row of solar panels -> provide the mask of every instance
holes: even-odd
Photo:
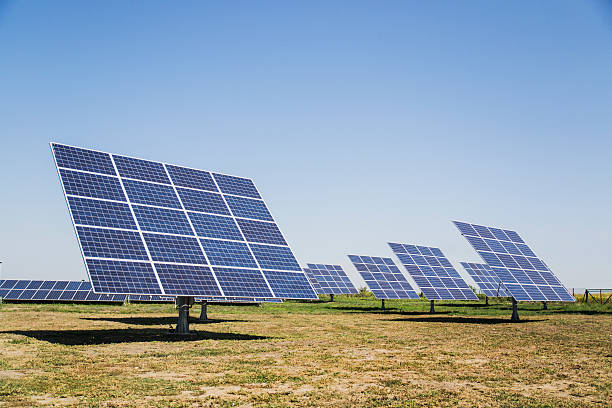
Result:
[[[51,147],[89,277],[96,293],[161,296],[189,296],[209,298],[282,299],[317,299],[316,293],[357,293],[354,287],[340,266],[313,264],[302,270],[252,180],[244,178],[53,143]],[[480,273],[475,280],[484,291],[495,292],[488,286],[498,284],[497,293],[509,294],[518,300],[574,300],[570,294],[516,232],[455,221],[456,226],[485,261],[487,268],[467,267],[467,272]],[[413,280],[428,299],[476,299],[473,292],[438,248],[395,243],[390,243],[391,248]],[[351,260],[374,294],[383,299],[417,297],[416,292],[390,258],[350,255]]]
[[[461,231],[476,248],[487,263],[483,264],[462,262],[461,264],[484,294],[491,297],[503,297],[510,296],[522,301],[574,301],[574,298],[547,267],[524,242],[517,232],[455,222]],[[389,243],[390,247],[423,294],[428,300],[476,300],[477,296],[454,268],[439,248],[397,243]],[[370,256],[348,255],[351,261],[377,299],[405,299],[418,298],[417,294],[391,258]],[[304,269],[312,284],[319,294],[328,294],[357,293],[341,267],[337,265],[308,264],[308,268]]]
[[[97,294],[93,292],[90,282],[78,281],[4,280],[0,280],[0,299],[4,300],[25,301],[54,301],[77,302],[101,302],[122,303],[126,301],[135,302],[174,302],[175,297],[155,295]],[[216,303],[267,302],[280,302],[280,299],[266,299],[225,297],[223,298],[195,298],[197,302],[206,301]]]

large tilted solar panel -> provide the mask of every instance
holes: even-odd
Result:
[[[518,301],[575,301],[575,299],[561,283],[543,261],[539,259],[519,235],[514,231],[455,221],[455,225],[472,246],[492,269],[508,291]]]
[[[491,267],[486,264],[462,262],[460,263],[466,271],[479,287],[484,294],[489,297],[507,297],[511,296],[505,289],[499,278],[497,276],[493,271]]]
[[[52,149],[86,267],[95,292],[142,295],[317,299],[315,294],[253,182],[248,179],[52,143]]]
[[[4,300],[35,301],[100,302],[124,302],[128,296],[121,294],[97,294],[93,292],[90,282],[78,281],[60,281],[38,280],[5,280],[0,282],[0,298]]]
[[[358,292],[340,265],[318,264],[307,264],[308,268],[307,276],[310,274],[318,284],[315,288],[318,294],[333,294],[337,295],[346,294],[357,294]]]
[[[471,288],[467,284],[444,255],[439,248],[397,243],[389,243],[391,248],[427,299],[432,300],[477,300],[478,298]]]
[[[369,288],[377,299],[418,299],[419,295],[414,290],[391,258],[351,255],[347,255]]]

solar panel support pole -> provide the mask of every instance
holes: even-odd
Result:
[[[334,293],[330,294],[330,301],[333,302],[334,300],[334,294],[332,294]]]
[[[485,306],[488,306],[489,304],[488,297],[489,296],[485,295]]]
[[[382,300],[382,304],[381,307],[384,311],[385,307],[385,299],[380,299]]]
[[[547,310],[547,302],[545,301],[543,302],[541,303],[543,303],[543,307],[542,310]]]
[[[194,301],[193,297],[184,296],[180,296],[176,298],[176,306],[179,312],[178,322],[176,328],[176,334],[189,334],[189,308],[193,305]]]
[[[430,309],[429,313],[433,314],[434,312],[435,314],[434,301],[435,300],[430,300]]]
[[[519,317],[518,312],[517,303],[516,299],[512,298],[512,312],[511,321],[513,322],[517,322],[520,320]]]
[[[202,322],[206,322],[208,321],[207,312],[207,301],[202,301],[201,306],[201,311],[199,320]]]

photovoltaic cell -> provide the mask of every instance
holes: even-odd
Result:
[[[391,258],[374,257],[368,256],[348,255],[349,258],[366,283],[369,288],[377,299],[419,299],[419,295],[414,290]]]
[[[316,282],[316,286],[314,285],[317,294],[357,294],[358,292],[340,265],[320,264],[313,264],[309,263],[305,269],[307,276]]]
[[[514,231],[455,221],[455,225],[473,247],[501,281],[507,290],[517,301],[575,301],[575,299],[550,270],[525,243],[518,233]]]
[[[477,300],[478,298],[473,291],[454,268],[439,248],[397,243],[389,243],[389,245],[409,274],[428,300]]]
[[[499,278],[487,264],[461,262],[461,264],[466,271],[472,278],[480,288],[482,292],[489,297],[507,297],[511,296],[505,289]]]
[[[207,296],[211,298],[296,298],[317,299],[316,295],[251,180],[243,178],[57,144],[51,144],[53,153],[90,278],[97,293],[104,293],[155,296]],[[40,288],[32,289],[22,296],[42,298],[61,291],[64,300],[70,298],[73,292],[87,300],[91,296],[74,289]],[[268,271],[272,284],[265,281]]]

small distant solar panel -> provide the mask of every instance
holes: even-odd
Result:
[[[479,287],[484,294],[489,297],[507,297],[511,296],[505,289],[499,278],[497,276],[493,271],[491,267],[486,264],[462,262],[460,263],[466,271]]]
[[[52,143],[51,147],[89,277],[96,293],[104,293],[155,296],[200,296],[226,298],[274,298],[317,299],[316,295],[253,182],[249,179]]]
[[[492,269],[508,291],[517,301],[575,301],[575,299],[556,277],[543,261],[538,258],[516,231],[454,221],[455,225],[472,246]]]
[[[336,295],[347,294],[357,294],[358,292],[340,265],[320,264],[313,264],[309,263],[307,268],[304,269],[311,280],[317,283],[313,286],[318,294],[332,294]]]
[[[4,300],[23,301],[53,301],[76,302],[125,302],[127,295],[118,294],[114,295],[106,294],[95,294],[89,282],[81,281],[17,280],[0,281],[0,298]]]
[[[478,298],[471,288],[467,284],[444,255],[439,248],[397,243],[389,243],[391,248],[427,299],[432,300],[477,300]]]
[[[414,290],[391,258],[387,258],[367,256],[347,255],[369,288],[377,299],[419,299],[419,295]]]

